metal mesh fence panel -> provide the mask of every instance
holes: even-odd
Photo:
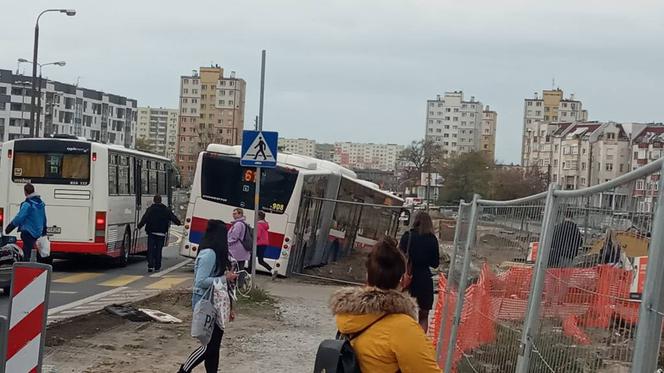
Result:
[[[542,233],[550,238],[543,245],[537,260],[541,285],[530,299],[533,322],[524,326],[528,329],[525,355],[519,372],[587,372],[628,371],[632,365],[643,287],[647,274],[648,251],[654,223],[654,204],[651,198],[657,195],[657,183],[649,183],[653,173],[642,170],[591,188],[580,190],[553,190],[548,217],[551,217]]]
[[[461,299],[463,306],[460,313],[441,317],[451,328],[443,327],[444,331],[457,327],[456,338],[452,341],[454,353],[440,356],[453,370],[461,372],[514,372],[523,322],[526,310],[532,270],[532,258],[536,253],[544,208],[544,195],[538,195],[521,200],[501,202],[478,200],[475,233],[468,251],[460,250],[457,270],[450,272],[447,278],[441,280],[439,290],[449,286],[451,309],[455,308],[457,302]],[[457,286],[459,282],[455,275],[461,272],[459,268],[467,254],[469,258],[466,274],[466,286],[463,291],[463,296],[459,297]],[[467,240],[463,235],[468,234],[469,226],[459,232],[460,249]],[[443,347],[449,347],[449,333],[445,332],[441,338]]]

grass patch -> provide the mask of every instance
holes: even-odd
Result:
[[[247,307],[247,308],[256,307],[275,307],[276,299],[266,290],[259,287],[255,287],[249,294],[249,296],[245,297],[239,294],[238,295],[238,306],[242,308]]]

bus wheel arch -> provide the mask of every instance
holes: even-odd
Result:
[[[118,265],[123,267],[127,265],[129,261],[129,256],[131,253],[131,228],[127,225],[124,231],[123,237],[121,245],[121,249],[120,256],[115,259]]]

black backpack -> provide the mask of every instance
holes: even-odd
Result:
[[[360,331],[352,335],[345,335],[338,332],[336,339],[329,339],[321,342],[318,349],[315,362],[314,373],[361,373],[360,366],[350,342],[356,338],[386,316],[385,314]]]
[[[244,235],[241,241],[243,248],[247,251],[251,252],[253,249],[253,238],[254,234],[253,232],[253,228],[246,223],[243,222],[245,229]]]

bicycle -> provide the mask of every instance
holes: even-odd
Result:
[[[230,294],[235,301],[237,301],[237,293],[246,298],[248,298],[253,288],[253,280],[251,274],[245,269],[239,269],[238,262],[233,260],[231,264],[232,270],[238,275],[237,279],[229,283]]]

